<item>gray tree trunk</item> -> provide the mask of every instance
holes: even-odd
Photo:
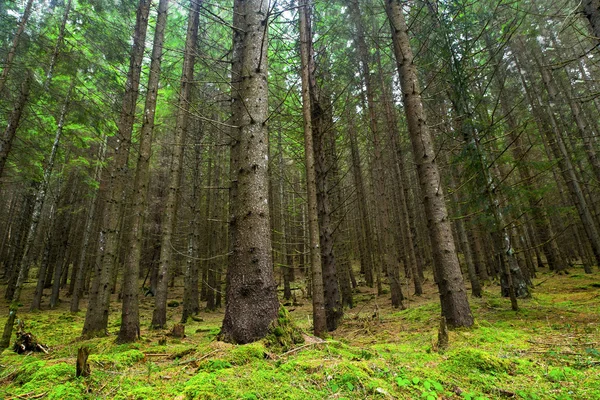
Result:
[[[441,179],[436,162],[432,137],[427,126],[420,93],[419,85],[408,34],[408,29],[402,11],[402,4],[400,0],[386,0],[386,11],[389,19],[406,116],[425,208],[434,261],[434,268],[437,272],[442,313],[451,327],[472,326],[473,320],[457,256],[441,184]]]
[[[166,322],[167,297],[169,277],[169,270],[173,261],[172,253],[173,247],[172,240],[177,218],[177,199],[181,182],[183,164],[184,144],[188,126],[190,93],[193,82],[193,77],[199,22],[199,11],[202,4],[202,0],[191,0],[185,46],[180,90],[178,104],[175,132],[173,140],[172,158],[169,176],[169,186],[163,214],[163,223],[161,239],[161,249],[155,298],[155,306],[151,324],[153,328],[158,329],[165,328]]]
[[[128,173],[127,166],[135,113],[135,108],[139,92],[139,86],[142,62],[144,51],[150,5],[150,0],[140,0],[137,11],[132,50],[117,134],[109,139],[107,146],[111,163],[101,179],[100,195],[105,201],[105,205],[99,242],[100,259],[96,266],[94,278],[90,292],[90,299],[82,332],[82,336],[86,338],[106,335],[106,331],[108,322],[110,297],[112,287],[111,282],[116,262],[120,235],[121,217],[123,210],[124,194]]]
[[[300,40],[302,91],[302,97],[304,124],[304,140],[307,198],[307,216],[309,228],[309,243],[312,280],[313,326],[315,336],[323,336],[327,328],[324,299],[322,262],[319,239],[319,229],[317,203],[317,189],[313,137],[313,125],[310,107],[311,102],[310,95],[310,43],[312,43],[308,16],[311,0],[300,0],[299,4],[300,22]]]
[[[123,277],[121,323],[117,341],[123,343],[134,341],[140,337],[139,306],[139,296],[138,277],[140,273],[140,268],[143,233],[144,215],[146,211],[148,194],[150,159],[152,152],[152,141],[162,58],[165,28],[167,20],[168,0],[161,0],[158,5],[158,9],[147,89],[146,99],[139,141],[139,152],[133,186],[133,208],[130,212],[132,216],[128,251],[126,256]]]

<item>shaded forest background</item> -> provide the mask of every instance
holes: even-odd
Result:
[[[432,1],[332,1],[272,2],[265,15],[270,39],[264,43],[268,57],[268,114],[263,124],[268,130],[268,208],[272,259],[281,297],[288,304],[314,294],[311,251],[318,247],[322,265],[327,331],[335,330],[345,307],[353,307],[353,289],[360,285],[370,286],[400,309],[408,296],[420,295],[425,277],[443,283],[445,265],[435,265],[437,241],[453,242],[470,295],[479,297],[483,286],[499,281],[499,290],[518,309],[517,299],[528,297],[536,273],[545,268],[558,273],[580,269],[591,274],[600,263],[600,158],[599,7],[597,1]],[[132,341],[140,335],[138,316],[127,322],[142,295],[155,297],[152,327],[165,328],[168,296],[174,286],[185,286],[182,322],[204,310],[224,308],[228,260],[232,255],[230,190],[237,180],[230,148],[239,121],[232,117],[232,66],[236,65],[231,25],[239,27],[233,2],[185,2],[31,1],[0,2],[0,89],[1,141],[0,156],[0,270],[14,319],[18,303],[33,310],[54,307],[68,301],[72,312],[87,307],[83,335],[89,337],[106,334],[111,293],[124,302],[120,341]],[[406,92],[390,29],[393,2],[406,19],[423,105],[435,152],[430,154],[441,173],[433,196],[424,192],[405,107]],[[310,42],[306,58],[312,110],[316,201],[320,246],[311,245],[304,133],[301,49]],[[423,205],[438,194],[444,194],[452,236],[434,239],[428,230],[433,218]],[[309,32],[298,31],[302,10]],[[31,289],[32,298],[20,298],[23,287]]]

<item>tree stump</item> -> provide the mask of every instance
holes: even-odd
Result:
[[[438,334],[438,344],[437,342],[438,351],[442,352],[447,349],[449,342],[448,334],[448,330],[446,322],[446,318],[442,316],[441,319]]]
[[[181,324],[175,324],[173,327],[170,335],[175,338],[184,338],[185,336],[185,325]]]
[[[88,377],[91,372],[90,367],[87,361],[90,351],[89,347],[82,346],[78,350],[76,368],[76,377]]]

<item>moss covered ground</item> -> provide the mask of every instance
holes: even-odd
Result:
[[[239,346],[216,341],[223,313],[201,313],[202,321],[189,321],[185,326],[186,337],[178,340],[167,336],[168,331],[149,331],[153,298],[144,298],[142,306],[142,340],[131,345],[116,345],[115,340],[119,325],[119,303],[113,302],[108,337],[83,341],[79,339],[85,313],[68,313],[68,300],[54,310],[29,313],[25,303],[19,314],[27,329],[50,347],[49,354],[19,355],[7,349],[0,356],[0,399],[350,399],[600,399],[600,274],[587,275],[573,268],[569,275],[538,274],[531,299],[520,301],[520,312],[511,312],[509,300],[499,297],[499,286],[487,285],[482,299],[470,299],[476,322],[474,328],[451,331],[448,350],[438,353],[436,344],[440,310],[436,290],[430,281],[425,286],[425,295],[408,299],[406,310],[399,311],[391,308],[388,296],[375,297],[370,288],[360,287],[355,295],[357,307],[347,311],[341,327],[324,342],[305,334],[303,343],[273,346],[273,337],[261,342]],[[310,300],[298,299],[305,304],[288,308],[290,318],[306,333],[310,333]],[[91,348],[89,378],[75,378],[76,350],[82,346]],[[180,307],[169,308],[171,325],[180,320]],[[169,299],[180,300],[182,294],[175,291]],[[8,311],[8,303],[0,303],[3,309]]]

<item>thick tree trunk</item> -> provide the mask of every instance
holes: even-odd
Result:
[[[142,62],[144,51],[150,5],[150,0],[140,0],[138,6],[130,62],[118,129],[118,133],[109,139],[107,147],[110,151],[109,156],[111,164],[101,180],[101,196],[105,201],[103,220],[99,246],[100,255],[100,261],[97,265],[94,278],[90,292],[90,299],[82,332],[82,336],[87,338],[106,335],[108,320],[111,289],[111,281],[117,260],[118,242],[120,235],[121,217],[123,210],[124,194],[127,178],[127,164],[135,115],[135,108],[138,96]]]
[[[152,141],[159,83],[165,30],[167,20],[168,0],[161,0],[158,5],[158,9],[147,89],[142,125],[139,140],[139,152],[133,186],[133,208],[131,212],[132,219],[129,240],[129,246],[125,261],[123,276],[121,325],[117,340],[121,343],[134,342],[140,335],[139,308],[139,296],[138,277],[140,273],[140,268],[143,234],[144,214],[146,210],[148,193],[150,160],[152,152]]]
[[[317,189],[313,137],[313,124],[310,106],[311,102],[310,93],[310,46],[312,42],[308,17],[311,0],[300,0],[299,4],[300,24],[300,40],[302,91],[304,126],[306,179],[309,234],[310,259],[311,263],[312,285],[313,323],[315,336],[323,336],[327,328],[324,299],[322,262],[319,239],[319,228],[317,204]]]
[[[267,58],[268,38],[267,31],[269,20],[268,2],[260,0],[234,0],[234,41],[232,79],[233,114],[232,121],[234,126],[231,159],[232,188],[230,200],[231,220],[231,252],[227,274],[226,309],[221,332],[221,339],[236,343],[248,343],[261,339],[266,335],[271,324],[277,317],[279,306],[276,283],[273,277],[272,247],[270,230],[268,170],[268,136],[267,127],[268,109]]]
[[[439,278],[438,285],[443,315],[450,327],[471,326],[473,321],[455,248],[445,203],[440,174],[436,163],[432,137],[427,126],[422,104],[417,75],[409,40],[408,29],[402,13],[402,3],[398,0],[386,0],[386,11],[389,19],[402,92],[405,111],[424,203],[432,249],[435,269]]]
[[[178,108],[175,131],[173,142],[172,157],[169,178],[169,186],[163,216],[163,225],[161,241],[161,251],[158,274],[157,287],[155,294],[155,307],[151,324],[154,329],[165,328],[166,320],[167,297],[169,277],[169,267],[173,260],[172,254],[173,246],[172,240],[177,218],[177,198],[181,182],[185,137],[188,129],[190,91],[193,84],[193,77],[199,22],[199,11],[202,4],[202,0],[191,0],[185,47]]]

